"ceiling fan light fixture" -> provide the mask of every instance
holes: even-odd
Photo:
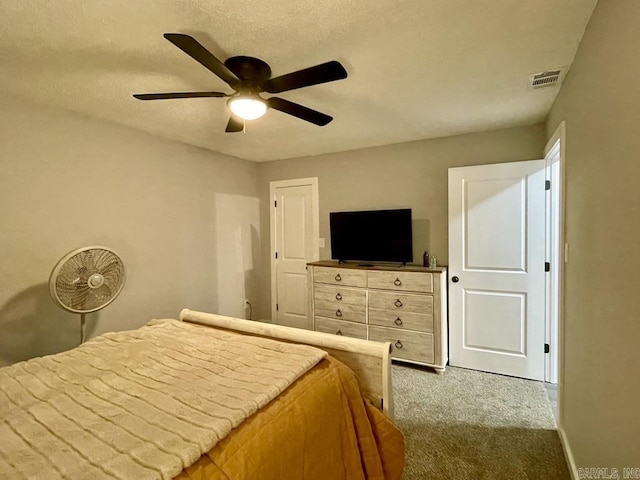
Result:
[[[228,99],[228,104],[229,108],[234,115],[245,120],[253,120],[261,117],[267,112],[267,105],[262,98],[257,95],[238,95]]]

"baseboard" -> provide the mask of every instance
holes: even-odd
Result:
[[[564,430],[561,426],[557,429],[568,466],[572,480],[579,480],[579,478],[575,462],[571,448],[568,439]]]

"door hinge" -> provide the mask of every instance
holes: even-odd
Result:
[[[550,353],[550,345],[547,343],[545,343],[544,346],[544,353],[546,354]]]
[[[550,264],[549,262],[545,262],[545,272],[550,272]]]
[[[279,309],[279,305],[277,303],[276,305],[276,311],[280,310]]]
[[[277,201],[274,201],[274,207],[277,208]]]
[[[278,256],[278,254],[276,251],[275,253],[275,257],[277,260]]]
[[[551,181],[549,180],[545,180],[545,190],[550,190],[551,188]]]

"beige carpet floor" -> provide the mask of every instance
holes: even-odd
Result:
[[[442,480],[503,480],[530,479],[571,480],[543,383],[453,367],[448,367],[444,375],[438,375],[427,369],[393,364],[393,376],[396,423],[406,435],[406,464],[403,480],[437,479]]]

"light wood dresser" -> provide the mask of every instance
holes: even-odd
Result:
[[[309,301],[309,310],[314,330],[328,333],[378,341],[389,341],[394,345],[392,355],[395,359],[432,367],[439,373],[443,373],[448,360],[447,313],[446,280],[447,274],[446,266],[432,269],[412,265],[402,266],[366,266],[355,264],[340,264],[333,260],[308,263]]]

